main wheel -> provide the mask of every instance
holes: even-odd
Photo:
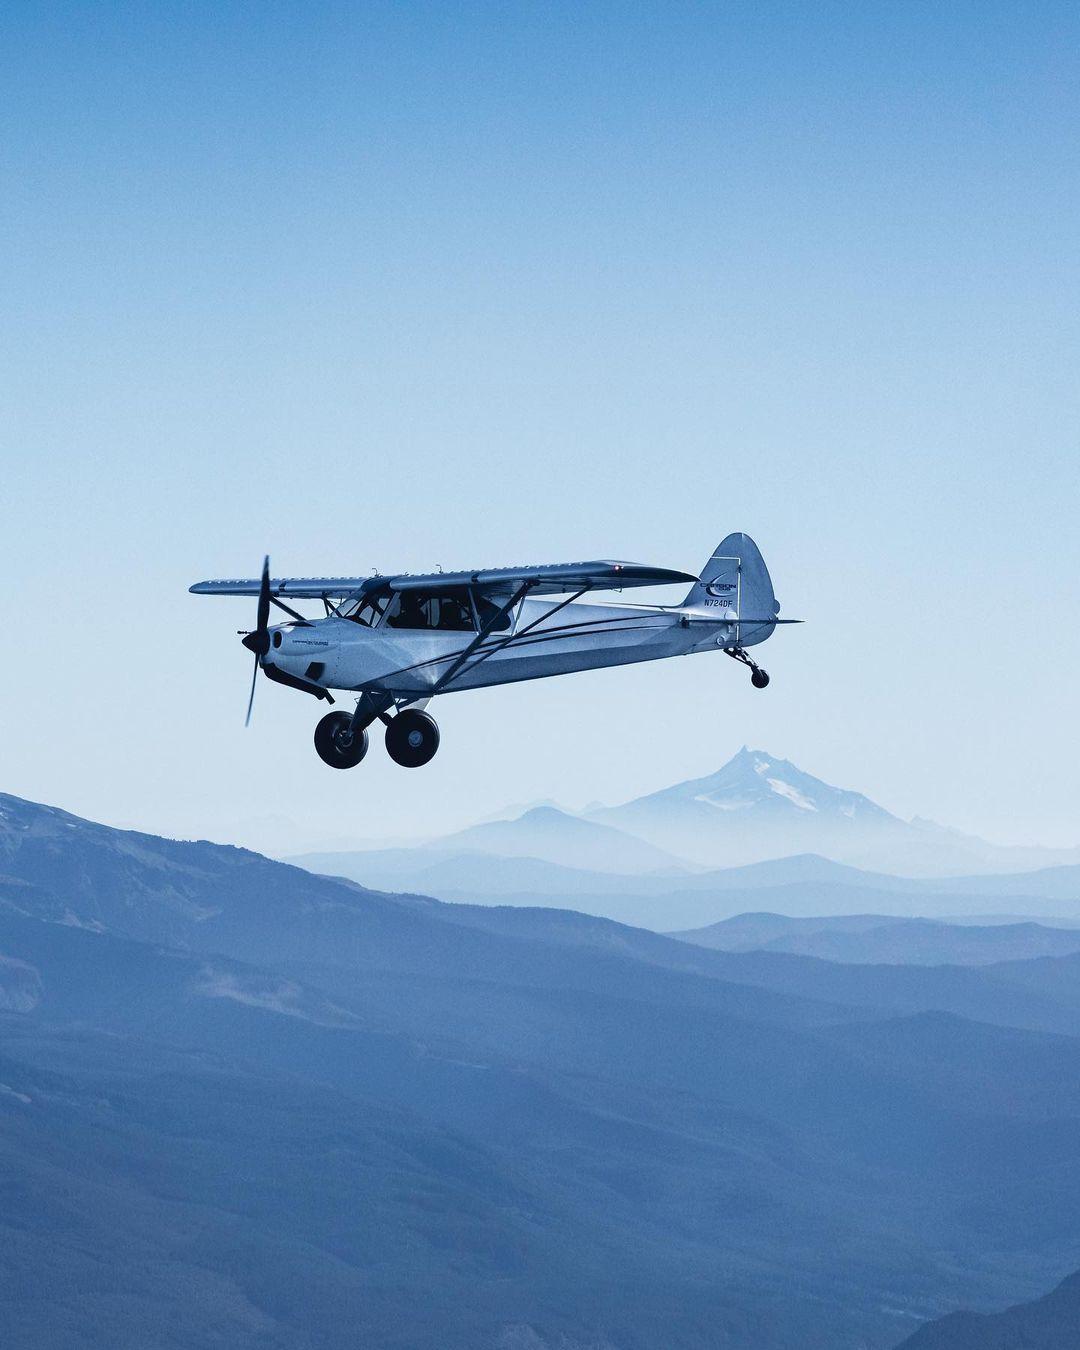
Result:
[[[751,680],[753,687],[760,689],[767,687],[770,681],[770,677],[764,669],[757,668],[752,671]]]
[[[314,744],[320,758],[328,765],[337,769],[346,769],[356,766],[365,756],[369,743],[367,730],[356,733],[351,732],[352,715],[344,711],[328,713],[317,724],[314,735]]]
[[[404,767],[419,767],[429,762],[437,751],[440,741],[439,729],[434,719],[424,712],[417,710],[405,709],[392,719],[386,729],[385,740],[387,752],[396,763]]]

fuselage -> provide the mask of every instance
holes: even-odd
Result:
[[[764,641],[772,632],[772,624],[740,625],[733,611],[583,602],[561,604],[525,599],[511,612],[509,624],[484,636],[478,644],[478,632],[394,627],[384,622],[372,627],[335,615],[303,625],[285,625],[271,629],[271,646],[263,662],[328,689],[376,691],[399,698],[421,699],[441,690],[440,680],[473,647],[444,690],[450,692],[681,655]]]

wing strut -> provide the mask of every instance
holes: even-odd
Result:
[[[518,588],[504,605],[499,608],[479,630],[476,637],[468,644],[438,680],[430,692],[429,697],[443,691],[448,683],[456,676],[472,655],[489,635],[500,620],[508,615],[525,596],[534,582],[527,579]],[[479,664],[491,652],[486,652],[475,664]],[[491,650],[497,650],[499,644],[495,644]]]
[[[289,615],[300,624],[304,626],[312,626],[309,620],[276,597],[272,592],[270,595],[270,602]]]

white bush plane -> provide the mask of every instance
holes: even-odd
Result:
[[[770,678],[746,650],[767,640],[782,621],[762,554],[747,534],[733,533],[723,540],[698,578],[679,571],[626,562],[598,561],[421,575],[271,579],[268,558],[259,579],[202,581],[189,588],[193,594],[258,596],[256,627],[241,640],[255,656],[248,721],[259,668],[271,679],[333,704],[330,689],[360,694],[354,711],[329,712],[315,727],[315,747],[325,763],[340,770],[357,765],[368,751],[368,727],[381,719],[388,753],[397,764],[414,768],[429,762],[439,747],[439,727],[425,709],[432,697],[450,692],[700,652],[721,651],[750,668],[752,685],[764,689]],[[683,603],[675,606],[647,606],[618,601],[581,603],[586,593],[682,583],[693,583]],[[315,619],[304,616],[285,601],[321,600],[324,613]],[[270,627],[271,605],[289,615],[289,622]]]

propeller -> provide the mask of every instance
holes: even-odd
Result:
[[[267,555],[264,559],[257,608],[257,619],[256,628],[242,637],[242,643],[246,648],[254,653],[254,664],[252,680],[244,727],[250,725],[256,684],[261,658],[269,652],[271,644],[268,623],[271,603],[269,559]]]

